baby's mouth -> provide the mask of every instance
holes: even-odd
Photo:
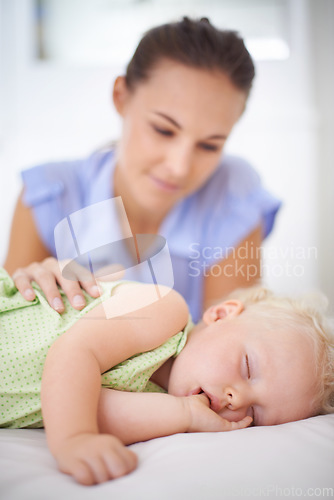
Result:
[[[213,396],[210,394],[204,391],[203,390],[201,388],[198,394],[203,394],[208,398],[210,405],[211,410],[212,410],[217,413],[220,409],[220,405],[218,399]]]
[[[200,388],[198,395],[199,394],[203,394],[208,398],[210,405],[210,409],[217,413],[221,410],[221,405],[218,398],[214,396]]]
[[[200,387],[196,389],[195,389],[188,394],[189,395],[195,395],[204,394],[207,398],[209,402],[210,409],[211,409],[216,412],[218,412],[221,408],[218,398],[217,398],[204,390]]]
[[[198,393],[199,394],[203,394],[209,399],[210,405],[211,407],[211,400],[207,393],[203,390],[201,388]]]

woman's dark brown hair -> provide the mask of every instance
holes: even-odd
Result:
[[[237,88],[243,90],[248,96],[255,73],[253,61],[242,40],[235,31],[221,30],[214,27],[206,17],[199,20],[194,20],[184,17],[182,21],[166,24],[152,28],[144,35],[127,67],[126,76],[126,82],[129,89],[134,89],[138,83],[142,82],[149,78],[150,71],[158,64],[161,59],[169,59],[195,68],[221,71],[229,77],[231,81]]]

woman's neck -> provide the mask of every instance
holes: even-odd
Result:
[[[135,204],[129,203],[122,197],[126,212],[129,222],[131,229],[133,235],[138,234],[158,234],[160,226],[163,220],[163,217],[154,217],[152,213],[149,212],[145,213],[140,207],[136,207]]]
[[[162,223],[168,211],[153,211],[140,205],[134,197],[127,185],[116,166],[114,174],[114,196],[121,196],[122,200],[131,229],[133,235],[138,234],[157,234]]]

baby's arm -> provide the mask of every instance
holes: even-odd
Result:
[[[219,416],[211,410],[208,398],[203,394],[185,397],[177,397],[169,394],[159,393],[145,393],[125,392],[104,388],[101,392],[98,409],[98,423],[100,432],[109,433],[118,437],[125,445],[154,438],[185,432],[209,432],[228,431],[247,427],[252,421],[251,417],[246,417],[238,422],[231,422]]]
[[[101,374],[134,354],[152,349],[160,345],[183,328],[188,320],[188,311],[185,303],[181,296],[172,290],[161,298],[147,306],[121,317],[105,318],[104,306],[100,305],[88,313],[55,342],[48,352],[43,374],[41,395],[43,418],[49,446],[62,471],[72,475],[82,484],[94,484],[129,473],[136,465],[136,458],[117,437],[110,435],[99,435],[97,411],[101,388]],[[138,297],[142,300],[145,295],[149,296],[156,287],[148,285],[122,285],[108,301],[109,315],[113,307],[117,312],[125,300],[130,301]]]

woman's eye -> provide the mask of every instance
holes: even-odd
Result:
[[[249,364],[248,355],[246,355],[245,358],[246,362],[247,372],[248,379],[252,378],[251,377]]]
[[[172,137],[174,134],[171,130],[165,129],[155,126],[153,126],[153,129],[158,133],[165,136]]]
[[[208,151],[216,152],[219,149],[218,146],[215,145],[202,143],[201,145],[200,143],[200,147],[205,150]]]

